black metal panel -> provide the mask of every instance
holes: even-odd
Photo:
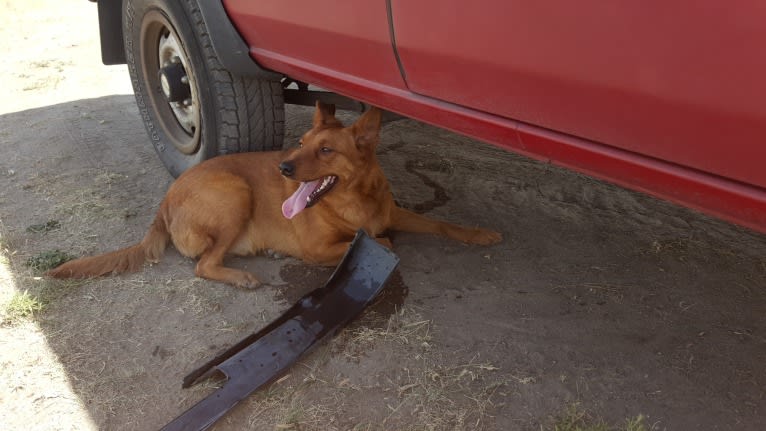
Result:
[[[122,0],[98,0],[97,4],[99,24],[100,41],[102,61],[105,65],[126,64],[122,26]]]
[[[309,293],[269,325],[244,339],[187,376],[184,380],[184,388],[214,373],[223,373],[228,379],[222,387],[195,405],[164,427],[162,431],[180,431],[205,430],[243,399],[265,384],[275,379],[283,373],[304,354],[335,333],[360,313],[378,294],[399,262],[396,255],[360,230],[340,263],[324,286]]]

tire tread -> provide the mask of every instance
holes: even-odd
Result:
[[[202,127],[213,127],[203,133],[200,151],[192,160],[179,153],[173,154],[174,148],[163,142],[162,133],[152,132],[158,130],[151,115],[142,114],[147,129],[162,160],[174,176],[179,175],[183,170],[204,159],[218,155],[252,151],[277,150],[282,148],[284,136],[284,101],[281,83],[252,77],[234,75],[223,67],[212,45],[211,38],[199,7],[199,2],[208,0],[164,0],[125,0],[124,30],[126,45],[126,56],[140,111],[153,108],[144,104],[146,87],[138,72],[139,62],[132,38],[138,22],[134,23],[133,10],[144,10],[151,4],[169,8],[182,15],[178,19],[186,22],[191,32],[190,40],[181,42],[186,45],[187,56],[197,55],[197,84],[205,88],[207,101],[202,112]]]

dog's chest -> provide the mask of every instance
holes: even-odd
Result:
[[[323,205],[323,208],[317,208],[316,216],[321,219],[321,221],[329,224],[345,233],[349,233],[354,234],[358,229],[362,228],[366,230],[369,234],[374,235],[381,233],[387,229],[389,216],[386,202],[382,203],[371,199],[357,199],[359,200],[340,202],[333,202],[334,205]]]

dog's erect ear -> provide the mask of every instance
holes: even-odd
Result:
[[[360,117],[352,127],[353,134],[355,139],[357,148],[361,150],[367,147],[374,149],[377,145],[379,139],[379,135],[381,124],[381,119],[382,113],[380,109],[375,107],[372,107]]]
[[[335,104],[325,104],[318,100],[316,102],[316,108],[313,119],[313,127],[318,127],[330,125],[340,125],[340,122],[334,117],[335,111]]]

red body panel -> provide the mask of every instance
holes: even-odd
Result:
[[[446,57],[400,50],[409,86],[431,96],[410,92],[399,73],[388,33],[385,3],[364,4],[364,12],[323,7],[323,13],[365,24],[359,28],[349,24],[317,29],[316,25],[296,24],[295,12],[280,2],[252,3],[239,0],[225,2],[232,19],[251,47],[251,53],[262,66],[371,104],[519,152],[689,206],[766,233],[766,175],[766,160],[763,109],[753,103],[763,95],[764,83],[749,71],[736,74],[736,83],[727,82],[699,96],[694,90],[712,78],[704,73],[681,86],[678,92],[665,93],[666,78],[646,81],[655,85],[636,85],[642,81],[630,72],[625,59],[618,61],[626,75],[619,75],[619,66],[597,75],[605,81],[576,79],[576,54],[559,52],[538,65],[538,70],[527,70],[525,83],[533,89],[518,88],[516,92],[501,94],[484,85],[487,80],[460,64],[467,59],[456,53],[453,63],[444,63]],[[740,60],[739,65],[748,63],[766,73],[761,60]],[[708,51],[731,62],[729,55],[708,44]],[[421,37],[427,40],[432,22],[422,21]],[[569,64],[547,74],[539,65]],[[409,22],[400,16],[394,1],[393,14],[396,24]],[[461,34],[489,30],[487,26],[472,29],[456,28]],[[401,36],[407,38],[407,31],[396,35],[398,47],[402,48]],[[463,73],[462,79],[449,82],[453,73]],[[538,41],[538,51],[550,41]],[[536,49],[528,48],[524,51],[531,56]],[[512,96],[519,96],[523,103],[517,104]],[[275,16],[281,11],[289,20]],[[303,41],[312,41],[308,50]],[[726,72],[720,65],[717,74]]]
[[[392,0],[392,11],[398,51],[407,76],[407,85],[414,92],[672,162],[766,188],[766,54],[762,48],[766,37],[766,3],[761,0],[740,1],[735,5],[715,0],[690,3],[655,0],[636,2],[589,0],[528,1],[510,0],[478,3],[459,0]]]

